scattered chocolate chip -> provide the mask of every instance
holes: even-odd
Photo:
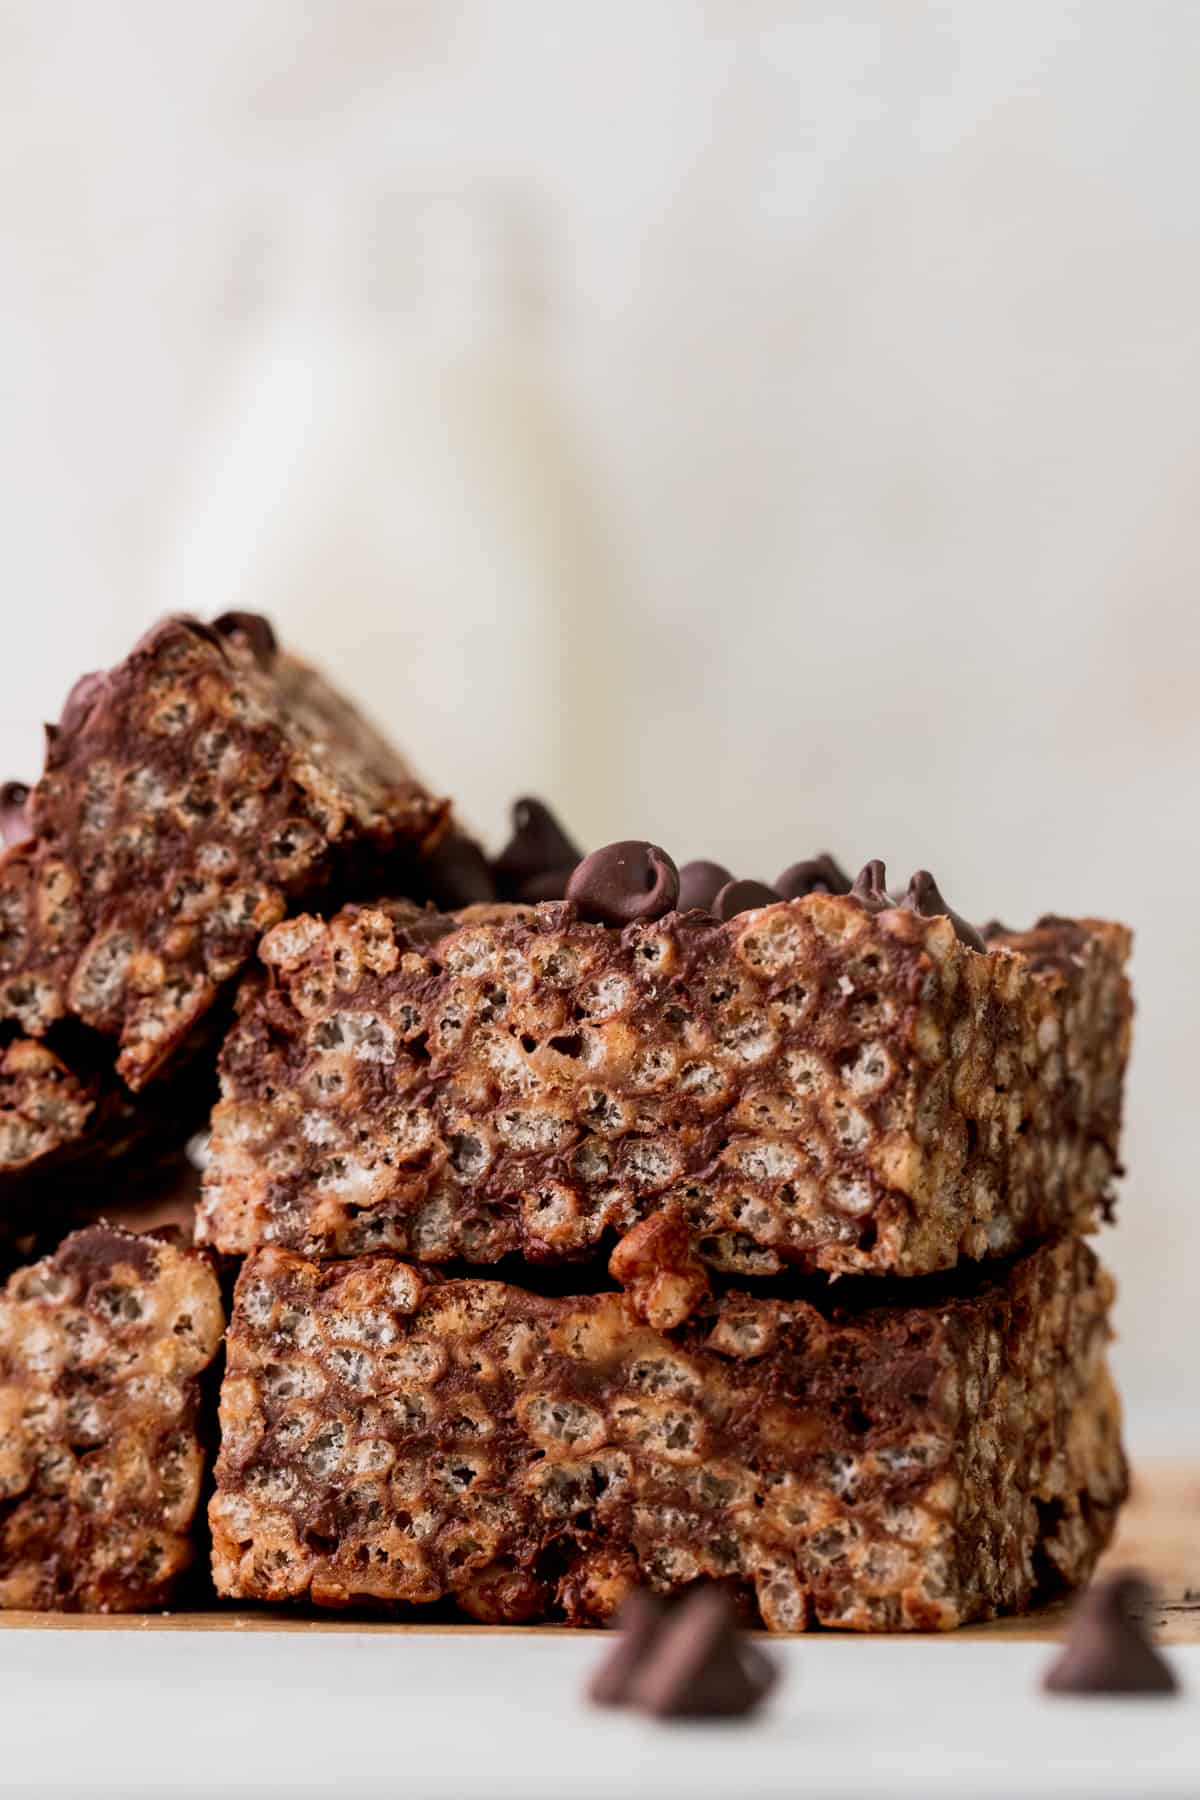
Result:
[[[675,1607],[654,1634],[627,1688],[631,1703],[659,1718],[726,1718],[744,1716],[756,1710],[779,1678],[776,1666],[759,1648],[740,1637],[728,1599],[717,1587],[698,1587]]]
[[[32,836],[32,828],[30,810],[30,790],[26,784],[14,780],[0,784],[0,845],[9,846],[23,842]]]
[[[489,863],[478,845],[463,832],[452,827],[422,864],[432,897],[439,907],[449,910],[492,901],[496,898],[496,888]]]
[[[841,895],[849,894],[851,887],[850,879],[829,853],[821,853],[817,858],[791,864],[775,881],[774,886],[782,899],[796,899],[814,892]]]
[[[894,906],[894,902],[886,889],[886,869],[883,861],[876,859],[869,862],[861,869],[850,890],[850,897],[856,900],[870,913],[876,913]]]
[[[696,909],[710,910],[719,891],[733,880],[731,873],[719,863],[703,860],[692,860],[679,868],[679,893],[677,905],[680,912]]]
[[[756,880],[744,879],[729,882],[717,893],[710,908],[719,920],[726,921],[742,913],[765,905],[777,903],[781,897],[774,888]]]
[[[1096,1583],[1081,1596],[1068,1622],[1065,1645],[1043,1676],[1042,1685],[1046,1692],[1065,1694],[1168,1694],[1178,1691],[1177,1679],[1134,1614],[1149,1605],[1150,1593],[1145,1581],[1133,1571],[1122,1571]]]
[[[594,1704],[605,1706],[620,1706],[629,1702],[635,1674],[649,1653],[668,1616],[668,1608],[646,1588],[632,1588],[621,1603],[615,1622],[615,1628],[620,1634],[589,1681],[587,1695]]]
[[[275,632],[269,620],[263,615],[242,611],[230,611],[222,614],[213,621],[213,629],[221,636],[239,636],[244,638],[259,664],[264,666],[274,659],[278,647]]]
[[[900,904],[901,908],[918,914],[924,917],[945,916],[949,919],[960,942],[978,951],[986,951],[987,946],[977,929],[948,906],[940,892],[933,876],[926,870],[919,870],[912,876],[907,890]]]
[[[529,901],[563,898],[570,873],[581,860],[581,852],[562,829],[547,806],[535,798],[526,796],[518,799],[512,807],[512,834],[508,843],[492,863],[497,892],[503,899]]]
[[[658,919],[675,908],[679,890],[678,872],[671,858],[659,847],[644,841],[619,841],[593,852],[576,866],[567,885],[566,898],[575,903],[582,918],[611,927]]]

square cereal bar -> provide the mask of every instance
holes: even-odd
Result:
[[[408,888],[407,874],[443,828],[446,806],[425,793],[396,752],[312,668],[277,649],[268,623],[248,615],[229,615],[214,628],[183,617],[164,620],[114,669],[78,681],[48,738],[46,768],[24,811],[30,834],[0,854],[0,1057],[19,1060],[0,1077],[0,1180],[25,1174],[102,1134],[113,1115],[132,1112],[127,1092],[140,1090],[192,1042],[223,987],[242,971],[261,934],[301,898],[310,900],[342,882],[358,893],[386,865],[392,890]],[[32,1068],[31,1042],[43,1044],[64,1072],[58,1077]]]
[[[695,911],[616,929],[581,921],[571,903],[477,908],[441,917],[404,906],[346,909],[328,923],[304,916],[275,927],[260,946],[268,977],[248,985],[224,1050],[200,1238],[232,1254],[273,1242],[318,1257],[391,1250],[421,1261],[578,1260],[660,1212],[682,1211],[703,1262],[736,1275],[772,1275],[786,1268],[919,1275],[1093,1225],[1111,1199],[1131,1014],[1125,928],[1097,921],[1052,920],[981,952],[960,943],[949,920],[894,908],[872,914],[850,896],[816,894],[751,910],[722,923]]]
[[[449,1598],[478,1621],[607,1621],[630,1582],[667,1594],[703,1577],[727,1583],[750,1616],[781,1632],[818,1624],[862,1630],[940,1629],[1026,1607],[1040,1596],[1087,1579],[1127,1489],[1117,1403],[1105,1363],[1111,1283],[1080,1239],[1064,1239],[958,1289],[945,1277],[877,1300],[880,1283],[859,1283],[845,1306],[730,1292],[669,1334],[650,1329],[622,1293],[551,1298],[491,1279],[446,1279],[384,1256],[322,1264],[274,1247],[253,1254],[237,1281],[221,1404],[221,1448],[210,1515],[217,1592],[236,1600],[421,1606]]]
[[[93,1225],[68,1237],[54,1254],[12,1275],[0,1298],[0,1607],[72,1611],[131,1611],[163,1606],[194,1555],[193,1527],[206,1462],[199,1426],[199,1378],[217,1354],[225,1322],[217,1280],[206,1256],[121,1230]]]

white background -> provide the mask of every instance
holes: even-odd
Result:
[[[0,452],[3,535],[2,711],[6,773],[34,772],[36,720],[55,714],[74,673],[117,656],[141,621],[176,599],[200,553],[178,553],[200,452],[237,418],[235,370],[289,303],[287,246],[317,189],[369,198],[382,176],[515,198],[541,244],[551,305],[540,353],[541,398],[585,502],[554,565],[561,630],[552,682],[531,675],[529,604],[517,573],[463,599],[492,629],[462,631],[451,666],[414,674],[426,625],[386,566],[356,552],[326,613],[297,609],[292,634],[354,677],[359,643],[362,684],[419,763],[496,836],[500,794],[549,791],[587,842],[640,834],[761,876],[826,845],[853,863],[883,854],[899,879],[926,863],[961,911],[1023,922],[1044,909],[1117,915],[1136,925],[1139,1008],[1120,1225],[1103,1246],[1122,1279],[1120,1364],[1136,1447],[1197,1450],[1200,1107],[1197,591],[1200,572],[1200,10],[1188,0],[1030,0],[519,4],[11,0],[0,6]],[[459,570],[481,513],[467,503],[445,539],[446,570]],[[537,750],[537,707],[554,713],[562,755]],[[223,606],[218,545],[202,576]]]
[[[782,1679],[761,1715],[731,1723],[655,1725],[635,1714],[587,1707],[584,1685],[608,1646],[594,1633],[390,1632],[364,1632],[41,1631],[0,1633],[0,1668],[5,1694],[5,1793],[47,1800],[162,1800],[244,1800],[322,1800],[348,1792],[367,1800],[467,1800],[609,1800],[613,1794],[657,1800],[722,1800],[749,1793],[761,1800],[992,1800],[1129,1800],[1130,1796],[1194,1800],[1200,1723],[1200,1645],[1168,1651],[1184,1694],[1173,1698],[1063,1699],[1038,1692],[1055,1646],[992,1640],[821,1633],[766,1645]]]

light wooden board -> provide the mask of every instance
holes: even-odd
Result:
[[[1148,1576],[1156,1591],[1156,1603],[1149,1617],[1159,1640],[1166,1643],[1200,1643],[1200,1464],[1158,1464],[1136,1471],[1131,1498],[1102,1568],[1135,1566]],[[216,1607],[208,1611],[182,1611],[157,1614],[69,1615],[16,1611],[0,1612],[0,1630],[122,1630],[331,1633],[375,1632],[445,1634],[526,1635],[530,1629],[578,1638],[578,1630],[559,1626],[521,1627],[483,1626],[444,1620],[433,1624],[328,1614],[302,1614],[284,1609]],[[1068,1603],[1059,1603],[1033,1614],[964,1628],[953,1638],[1022,1641],[1050,1641],[1060,1633]],[[909,1634],[918,1643],[922,1634]]]

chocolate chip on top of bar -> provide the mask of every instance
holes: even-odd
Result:
[[[520,902],[530,902],[563,898],[569,877],[583,855],[565,832],[547,805],[531,795],[515,801],[512,811],[512,836],[491,866],[498,898]]]
[[[870,913],[877,914],[896,905],[886,887],[886,865],[878,858],[867,862],[859,872],[848,892],[850,898]]]
[[[219,636],[236,637],[245,643],[261,666],[267,667],[275,660],[279,647],[275,632],[269,620],[264,615],[242,611],[230,611],[219,616],[213,623],[213,629]]]
[[[731,872],[719,863],[701,859],[687,862],[679,868],[679,891],[677,906],[680,911],[698,910],[711,911],[717,895],[734,880]]]
[[[689,861],[677,870],[667,853],[654,844],[633,840],[612,843],[584,858],[569,875],[561,893],[576,904],[580,917],[615,927],[657,919],[672,911],[702,910],[725,922],[754,909],[813,894],[848,895],[873,914],[895,906],[926,917],[947,916],[961,944],[984,953],[989,948],[979,931],[946,903],[933,876],[924,869],[913,874],[903,898],[897,901],[887,892],[885,864],[877,860],[866,863],[853,884],[828,853],[787,867],[775,884],[732,876],[724,865],[705,859]],[[558,827],[544,808],[528,814],[532,841],[545,844],[549,855],[559,854]],[[540,877],[519,883],[523,899],[558,898],[560,866],[556,864],[554,879],[541,888]],[[526,801],[518,806],[532,808],[538,804]]]
[[[933,876],[927,870],[918,870],[912,877],[901,904],[902,908],[914,911],[924,917],[944,916],[948,917],[960,942],[978,951],[986,952],[988,946],[978,929],[949,907],[943,897]]]
[[[823,852],[818,857],[792,864],[777,877],[773,885],[780,896],[787,899],[798,898],[810,893],[846,894],[850,891],[850,878],[828,852]]]
[[[586,857],[573,872],[567,884],[566,898],[575,905],[580,917],[594,923],[621,927],[631,924],[656,920],[675,909],[679,892],[679,875],[671,858],[659,846],[634,840],[612,843]]]
[[[886,892],[886,871],[881,860],[867,863],[854,883],[829,852],[788,865],[773,884],[734,876],[725,865],[708,859],[693,859],[678,867],[661,847],[639,840],[619,840],[583,857],[546,803],[527,795],[514,802],[512,836],[488,868],[476,846],[465,838],[467,874],[459,876],[464,851],[448,839],[440,860],[455,871],[433,890],[444,905],[460,906],[497,899],[521,903],[571,899],[584,919],[616,927],[660,918],[670,911],[704,911],[723,922],[760,907],[813,894],[851,895],[873,913],[898,905],[927,917],[948,916],[961,943],[983,952],[988,948],[978,930],[947,905],[929,871],[917,870],[900,902]]]
[[[781,897],[774,889],[759,881],[751,879],[729,881],[715,896],[712,905],[712,912],[718,920],[726,921],[753,909],[778,902]]]

